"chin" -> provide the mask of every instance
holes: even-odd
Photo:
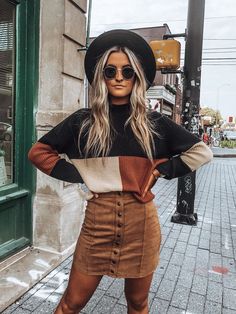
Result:
[[[130,95],[130,92],[122,90],[123,89],[117,90],[117,89],[115,90],[111,90],[110,93],[112,95],[116,97],[116,96],[121,97],[126,97]]]
[[[125,97],[128,97],[130,95],[128,94],[115,93],[111,95],[114,97],[123,98]]]

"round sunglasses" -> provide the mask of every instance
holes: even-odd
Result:
[[[130,66],[125,66],[121,69],[118,69],[114,66],[107,65],[103,70],[103,72],[105,79],[110,80],[114,79],[116,76],[118,71],[120,70],[122,74],[123,79],[128,80],[130,80],[134,77],[135,73],[134,69]]]

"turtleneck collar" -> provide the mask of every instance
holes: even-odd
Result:
[[[131,107],[130,103],[125,103],[127,104],[118,105],[110,104],[110,108],[112,112],[126,112],[130,111],[130,107]]]

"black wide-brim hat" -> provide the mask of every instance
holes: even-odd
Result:
[[[85,72],[87,77],[90,84],[92,84],[94,76],[95,68],[98,61],[105,52],[109,49],[115,46],[126,47],[130,49],[136,56],[139,60],[143,68],[145,75],[148,89],[150,87],[155,77],[156,71],[156,64],[154,55],[151,48],[147,42],[139,35],[133,32],[128,30],[117,29],[115,30],[108,31],[98,36],[89,46],[86,54],[84,63],[85,67]]]

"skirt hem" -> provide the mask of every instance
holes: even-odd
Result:
[[[151,270],[145,273],[137,274],[136,275],[122,274],[119,273],[113,274],[112,273],[108,271],[104,271],[90,272],[83,270],[80,269],[78,265],[76,265],[77,271],[85,275],[92,276],[108,276],[114,278],[126,279],[127,278],[142,278],[146,277],[151,274],[154,273],[159,264],[159,259],[155,267]]]

